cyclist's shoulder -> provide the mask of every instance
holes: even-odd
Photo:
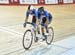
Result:
[[[32,11],[39,12],[37,11],[39,10],[35,9]]]
[[[36,9],[34,9],[34,12],[38,14],[38,10]]]
[[[46,10],[44,10],[45,13],[50,13]]]

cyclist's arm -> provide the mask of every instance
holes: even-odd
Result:
[[[25,24],[28,20],[28,17],[26,17],[25,22]]]
[[[30,13],[26,12],[26,15],[25,24],[28,20],[29,14]]]

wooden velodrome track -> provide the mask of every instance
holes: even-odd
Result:
[[[24,51],[24,50],[22,46],[22,42],[23,34],[25,30],[25,28],[23,28],[23,24],[25,19],[25,14],[27,7],[28,6],[0,6],[0,55],[20,55],[25,52]],[[65,5],[53,5],[49,6],[51,5],[45,6],[44,6],[46,10],[48,10],[53,16],[53,20],[51,24],[51,25],[54,29],[55,36],[54,37],[54,42],[59,41],[63,39],[67,38],[67,36],[74,34],[75,34],[75,4],[67,4]],[[38,44],[33,45],[37,47],[38,47]],[[35,49],[35,47],[32,47],[32,49]],[[35,6],[37,8],[40,6]]]

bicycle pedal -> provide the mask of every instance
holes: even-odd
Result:
[[[45,35],[44,34],[43,38],[44,36],[43,41],[47,39],[47,36]]]
[[[38,37],[35,37],[35,42],[38,42]]]
[[[50,35],[48,34],[50,33],[45,33],[46,36]]]

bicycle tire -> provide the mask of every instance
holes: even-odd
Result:
[[[52,43],[54,37],[54,30],[53,30],[53,27],[49,27],[48,29],[51,29],[52,32],[51,40],[49,40],[49,42],[48,42],[48,39],[49,39],[48,37],[50,37],[50,36],[47,36],[46,43],[49,45]],[[48,33],[51,34],[50,32]],[[50,31],[50,30],[49,31]]]
[[[31,46],[32,44],[33,39],[33,35],[31,31],[32,30],[26,30],[26,31],[23,36],[23,45],[24,49],[28,50]],[[25,37],[27,36],[25,36],[27,32],[30,32],[31,34],[31,42],[27,48],[25,45]]]

